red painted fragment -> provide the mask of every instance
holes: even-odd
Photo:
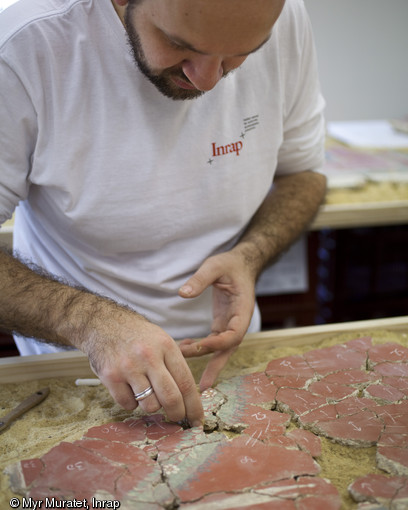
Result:
[[[311,432],[307,430],[295,429],[286,434],[291,438],[295,440],[301,449],[307,452],[315,458],[320,456],[322,451],[321,448],[321,442],[320,438]]]
[[[408,348],[403,347],[399,344],[391,343],[387,343],[385,344],[381,344],[374,346],[369,349],[369,360],[374,363],[382,363],[386,361],[395,362],[403,362],[408,360]]]
[[[280,376],[298,377],[309,379],[315,376],[315,372],[313,370],[302,356],[291,356],[281,359],[273,360],[267,365],[266,372],[267,375],[273,378]]]
[[[38,478],[41,474],[43,468],[43,464],[40,459],[34,458],[36,459],[28,459],[21,462],[21,469],[23,477],[25,487],[29,487],[34,480]]]
[[[160,414],[145,416],[138,419],[130,419],[123,422],[116,422],[107,424],[104,426],[93,427],[86,432],[85,437],[130,443],[135,443],[145,442],[147,439],[152,440],[157,440],[167,435],[172,434],[183,429],[179,425],[165,421],[164,416]]]
[[[383,363],[379,363],[373,367],[374,372],[383,376],[407,377],[408,377],[408,362],[393,363],[389,362],[385,362]]]
[[[348,344],[341,344],[323,349],[310,351],[304,354],[304,358],[307,362],[318,374],[323,375],[341,370],[345,370],[353,368],[358,369],[364,369],[366,362],[366,353],[351,349]]]
[[[369,501],[375,503],[385,503],[389,509],[391,501],[396,505],[398,500],[403,496],[403,491],[407,486],[407,477],[389,477],[385,475],[375,474],[370,474],[366,476],[358,479],[349,486],[349,491],[355,500],[356,501]]]
[[[358,414],[350,416],[344,416],[332,421],[325,422],[323,421],[316,424],[314,430],[320,431],[321,434],[335,439],[343,444],[354,446],[370,446],[376,444],[380,437],[384,427],[382,422],[377,418],[375,414],[369,411],[363,411]]]
[[[312,394],[308,391],[299,389],[283,388],[278,390],[277,397],[279,408],[285,412],[290,412],[297,416],[299,416],[309,412],[327,404],[326,398]]]
[[[308,454],[298,450],[289,450],[283,447],[267,445],[259,441],[255,442],[244,436],[228,441],[222,442],[211,445],[201,445],[190,450],[183,451],[183,456],[172,457],[164,462],[164,468],[167,475],[170,488],[183,502],[192,501],[212,492],[222,492],[239,491],[277,480],[307,474],[314,475],[319,472],[319,467]],[[190,465],[192,456],[200,461],[195,463],[196,471],[188,476],[180,474],[176,467],[183,465]],[[199,478],[196,473],[200,473]]]
[[[391,474],[396,475],[401,475],[408,476],[408,448],[404,447],[396,446],[393,447],[389,446],[378,446],[377,451],[377,463],[378,467]]]
[[[392,403],[397,402],[405,398],[405,394],[399,390],[390,386],[383,384],[369,385],[364,391],[364,396],[373,398],[377,402],[382,404],[387,403]]]
[[[347,386],[342,384],[328,383],[325,379],[317,382],[313,383],[309,386],[308,391],[315,395],[319,395],[325,397],[328,402],[335,402],[344,398],[357,395],[359,390],[351,386]]]

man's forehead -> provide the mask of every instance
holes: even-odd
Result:
[[[213,54],[220,53],[233,56],[246,56],[262,47],[270,37],[272,28],[281,13],[285,0],[143,0],[141,5],[153,25],[172,41],[188,49],[205,54]]]

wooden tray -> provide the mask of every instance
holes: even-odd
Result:
[[[318,230],[326,228],[351,228],[370,227],[390,225],[408,224],[408,200],[394,200],[396,201],[337,204],[325,204],[320,207],[319,212],[309,230]]]
[[[384,330],[408,334],[408,316],[394,318],[360,321],[326,325],[268,331],[247,335],[239,348],[241,350],[259,348],[267,346],[274,347],[312,345],[339,334],[356,332],[356,336],[362,332],[380,330]],[[89,365],[87,357],[78,350],[58,353],[18,357],[11,357],[0,359],[0,383],[13,383],[31,380],[65,376],[78,377],[95,377]]]

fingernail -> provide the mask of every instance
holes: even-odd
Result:
[[[192,293],[193,290],[191,286],[189,285],[185,285],[180,288],[180,292],[187,295]]]
[[[183,427],[184,429],[189,428],[190,428],[190,425],[187,418],[185,417],[184,419],[177,422],[177,424]]]
[[[196,420],[195,422],[194,420],[192,426],[194,427],[198,427],[203,428],[203,421],[199,420]]]

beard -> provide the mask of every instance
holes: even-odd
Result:
[[[130,14],[135,6],[129,3],[125,13],[124,20],[129,46],[130,46],[134,61],[138,68],[147,79],[164,95],[174,100],[190,100],[200,97],[204,92],[197,89],[193,90],[180,88],[173,82],[172,78],[180,78],[189,81],[181,69],[175,68],[171,68],[165,69],[159,72],[154,72],[149,65],[146,59],[141,43],[139,35],[132,22]]]

